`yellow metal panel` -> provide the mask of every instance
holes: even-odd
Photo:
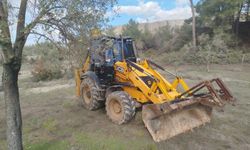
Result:
[[[181,78],[180,77],[179,82],[182,86],[185,91],[188,91],[189,89],[189,88],[185,81]]]
[[[180,77],[177,78],[173,81],[172,86],[176,89],[180,83],[180,85],[181,85],[184,91],[188,91],[189,89],[189,88],[185,81]]]
[[[179,83],[179,79],[177,78],[175,78],[172,84],[173,88],[177,89],[175,88],[177,88]]]
[[[157,96],[157,95],[151,92],[150,93],[150,88],[138,77],[136,73],[132,71],[132,72],[129,73],[129,78],[132,82],[135,87],[137,87],[144,93],[145,97],[146,97],[151,101],[154,103],[158,103],[159,104],[163,102],[163,100],[158,97]]]
[[[169,101],[174,100],[176,96],[180,95],[181,94],[177,92],[175,88],[173,88],[173,86],[159,73],[148,65],[147,61],[144,61],[143,64],[143,66],[147,68],[146,70],[151,74],[158,80],[157,85],[163,93],[165,96],[165,97],[164,101],[161,102]]]
[[[149,101],[142,92],[138,90],[134,87],[132,87],[124,86],[123,89],[125,91],[133,98],[134,98],[139,102],[144,103]]]
[[[82,71],[82,72],[86,72],[89,68],[90,62],[90,56],[88,56],[83,66]]]
[[[82,75],[80,74],[85,72],[89,69],[90,61],[90,56],[88,56],[82,68],[80,69],[75,69],[74,73],[75,71],[75,75],[76,89],[76,97],[77,95],[79,98],[80,95],[81,90],[80,92],[81,78],[80,76]]]
[[[80,69],[75,69],[75,75],[76,89],[76,94],[79,98],[80,94],[80,86],[81,82],[80,75],[81,69],[79,70]]]
[[[174,99],[182,93],[180,93],[176,89],[180,83],[185,91],[189,89],[187,85],[182,78],[177,77],[172,84],[165,79],[161,74],[149,66],[149,65],[146,60],[136,63],[136,65],[144,70],[143,72],[140,71],[132,67],[128,67],[127,65],[129,65],[124,61],[115,63],[115,72],[116,80],[119,82],[124,82],[129,83],[135,87],[124,86],[124,90],[127,92],[134,98],[139,102],[143,103],[148,102],[152,102],[156,104],[160,104],[165,102],[174,100]],[[144,76],[149,76],[153,77],[156,81],[152,81],[152,83],[151,87],[144,83],[144,81],[140,78]],[[159,91],[160,89],[161,93]]]
[[[128,74],[128,70],[127,65],[125,62],[116,62],[114,66],[115,72],[115,79],[119,82],[128,82],[128,77],[127,79]]]

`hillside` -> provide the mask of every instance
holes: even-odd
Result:
[[[179,27],[181,27],[183,25],[184,21],[185,20],[167,20],[163,21],[154,22],[146,23],[140,23],[139,25],[139,29],[143,31],[146,27],[147,27],[149,31],[153,33],[159,28],[168,24],[172,27],[174,28]],[[123,33],[122,32],[122,30],[123,26],[118,26],[114,27],[114,33],[119,34]]]

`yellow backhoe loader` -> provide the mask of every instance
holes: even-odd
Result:
[[[221,79],[213,79],[208,81],[204,81],[190,88],[183,79],[183,78],[172,73],[150,60],[139,60],[134,44],[133,39],[128,37],[116,37],[102,36],[93,40],[83,67],[75,71],[76,89],[76,93],[80,98],[81,102],[86,109],[95,110],[105,106],[108,117],[116,124],[123,124],[129,122],[135,115],[137,107],[142,107],[142,118],[146,127],[156,142],[168,139],[172,137],[190,130],[201,125],[211,121],[211,115],[213,107],[223,107],[226,102],[233,103],[235,100],[229,90],[225,86]],[[171,83],[156,70],[157,68],[168,73],[175,78]],[[178,90],[177,86],[182,87],[183,91]]]

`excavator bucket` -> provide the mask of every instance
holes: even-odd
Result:
[[[149,132],[153,136],[154,141],[159,142],[170,138],[185,132],[189,131],[206,123],[210,122],[213,107],[220,107],[224,106],[224,101],[235,101],[230,93],[225,87],[223,83],[220,79],[214,79],[212,80],[203,82],[195,86],[188,91],[187,91],[179,96],[183,97],[183,95],[187,94],[186,98],[180,98],[173,101],[160,104],[148,104],[143,106],[142,111],[142,118],[145,125]],[[201,94],[193,95],[198,91],[205,87],[209,90],[206,94]],[[212,83],[217,83],[219,90],[215,90]]]

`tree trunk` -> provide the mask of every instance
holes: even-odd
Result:
[[[192,31],[193,41],[193,45],[196,49],[197,44],[196,41],[196,22],[195,13],[195,9],[193,4],[193,0],[190,0],[190,5],[192,13]]]
[[[246,1],[247,5],[247,8],[246,21],[250,20],[249,19],[249,13],[250,1]]]
[[[6,132],[7,138],[7,145],[9,150],[21,150],[23,149],[22,142],[22,124],[21,111],[19,98],[18,79],[19,65],[12,63],[10,64],[4,64],[3,67],[3,74],[2,79],[4,90],[4,94],[6,113],[6,118],[7,128]]]

